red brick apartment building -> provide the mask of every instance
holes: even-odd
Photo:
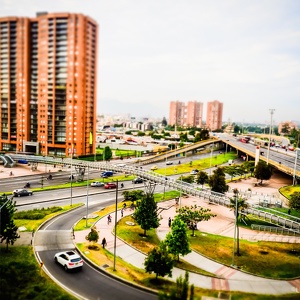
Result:
[[[197,127],[202,127],[204,126],[202,118],[203,112],[203,103],[195,101],[190,101],[185,104],[184,102],[176,101],[170,101],[169,120],[169,125],[173,126],[175,125]],[[205,127],[209,128],[210,130],[214,130],[222,128],[223,103],[216,100],[207,103],[207,110],[206,123]]]
[[[96,117],[97,44],[98,24],[90,18],[81,14],[59,13],[37,13],[36,18],[18,17],[0,17],[0,108],[1,112],[0,133],[0,151],[33,152],[37,154],[70,156],[73,148],[74,155],[91,154],[95,151]]]
[[[189,101],[186,105],[184,102],[176,101],[171,101],[170,103],[169,120],[169,125],[173,126],[174,125],[186,126],[197,127],[202,127],[202,125],[203,103],[195,101]]]
[[[223,128],[222,127],[222,123],[223,109],[223,103],[220,102],[216,100],[212,101],[207,103],[207,109],[206,126],[212,131]]]

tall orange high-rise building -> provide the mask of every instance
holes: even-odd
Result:
[[[223,103],[220,102],[216,100],[207,103],[207,112],[206,125],[209,129],[213,131],[214,130],[221,129],[222,127],[223,106]]]
[[[17,17],[10,17],[0,18],[0,108],[1,112],[0,133],[0,150],[33,152],[38,154],[70,156],[73,150],[74,155],[90,154],[95,152],[96,118],[97,43],[98,25],[94,20],[81,14],[59,13],[38,13],[35,18]]]

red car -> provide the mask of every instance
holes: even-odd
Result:
[[[116,183],[111,183],[113,182],[109,183],[106,183],[104,186],[105,189],[110,189],[117,188],[117,187]]]

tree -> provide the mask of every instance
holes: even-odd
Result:
[[[252,176],[255,169],[255,161],[246,161],[241,164],[243,165],[241,165],[244,170],[245,174],[250,172],[251,177]]]
[[[281,130],[281,134],[286,135],[288,135],[290,133],[291,129],[289,123],[283,123],[282,126]]]
[[[87,240],[90,242],[97,243],[99,239],[99,235],[98,231],[97,231],[95,226],[94,226],[90,228],[92,229],[91,230],[86,237],[86,241]]]
[[[180,141],[183,142],[188,142],[188,137],[187,132],[183,132],[185,133],[181,132],[179,136],[180,137]]]
[[[191,285],[190,290],[190,295],[188,295],[189,281],[189,274],[187,270],[185,273],[185,278],[183,279],[181,274],[176,280],[176,287],[172,288],[170,293],[164,292],[159,293],[158,295],[158,299],[161,300],[193,300],[194,298],[194,285]]]
[[[213,175],[210,176],[208,180],[208,183],[212,191],[220,193],[223,193],[227,191],[228,189],[228,185],[226,184],[225,175],[223,168],[219,167],[213,171]]]
[[[139,131],[137,135],[137,136],[142,137],[140,136],[145,136],[145,132]]]
[[[224,168],[223,166],[224,173],[228,174],[231,177],[230,181],[232,181],[234,176],[237,175],[237,171],[236,166],[225,166]]]
[[[189,206],[185,206],[177,210],[178,216],[182,221],[189,225],[191,225],[192,231],[192,235],[194,236],[195,227],[194,225],[204,220],[206,221],[210,219],[211,218],[216,216],[216,214],[210,213],[212,209],[206,209],[202,207],[196,205],[192,206],[188,207]]]
[[[272,167],[265,162],[263,161],[259,161],[256,166],[254,171],[254,175],[257,180],[260,180],[260,184],[262,185],[263,180],[269,180],[272,175]]]
[[[0,227],[1,244],[4,240],[6,244],[6,251],[8,251],[8,246],[9,244],[13,245],[16,240],[20,237],[17,232],[19,228],[15,225],[13,217],[16,210],[15,205],[16,207],[16,202],[14,201],[13,203],[12,199],[8,199],[8,197],[4,194],[0,196],[1,216],[1,220]]]
[[[234,196],[233,198],[230,198],[230,207],[233,208],[235,215],[236,220],[237,238],[237,246],[236,253],[239,257],[240,254],[239,249],[239,221],[244,221],[245,215],[243,214],[243,210],[249,206],[247,202],[247,199],[240,197],[239,198],[239,193],[238,189],[235,189],[233,190]]]
[[[163,117],[163,119],[161,123],[163,127],[166,127],[167,125],[167,121],[165,117]]]
[[[186,176],[181,176],[176,180],[192,184],[193,182],[194,184],[194,180],[195,180],[193,175],[190,175]]]
[[[141,201],[138,202],[137,207],[134,213],[134,218],[144,231],[144,236],[146,236],[146,231],[151,229],[152,228],[157,228],[159,225],[159,220],[157,212],[157,205],[154,199],[154,198],[153,194],[149,193],[147,193],[142,197]]]
[[[179,262],[179,255],[183,256],[191,252],[190,245],[187,234],[187,227],[186,223],[182,221],[179,217],[177,215],[171,225],[171,232],[168,233],[165,240],[167,244],[168,248],[168,251],[172,254],[177,257],[177,258]]]
[[[133,202],[137,200],[142,199],[143,195],[144,197],[144,192],[141,190],[134,190],[132,191],[123,191],[122,194],[124,198],[124,201],[131,201]]]
[[[103,160],[107,161],[111,161],[110,160],[112,157],[112,152],[109,146],[106,146],[103,151]]]
[[[197,184],[201,184],[202,186],[203,189],[203,185],[208,182],[208,174],[206,172],[202,171],[201,171],[196,175],[196,179],[195,179]]]
[[[172,276],[172,271],[174,264],[173,258],[167,249],[167,245],[163,240],[159,245],[159,247],[156,247],[148,253],[148,255],[145,259],[144,263],[146,272],[151,274],[153,271],[156,275],[156,280],[159,275],[163,277],[167,275],[170,277]]]
[[[298,211],[300,211],[300,192],[293,192],[295,193],[291,194],[291,197],[289,201],[289,205],[290,209],[294,209]]]

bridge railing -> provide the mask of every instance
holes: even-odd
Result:
[[[230,198],[225,195],[202,189],[191,184],[169,178],[168,179],[164,176],[151,171],[146,171],[142,169],[130,166],[121,167],[110,163],[102,162],[91,162],[76,160],[69,158],[60,159],[62,158],[44,157],[34,156],[16,155],[12,155],[13,159],[17,160],[20,159],[26,159],[29,161],[54,164],[67,164],[69,165],[86,167],[101,170],[110,170],[139,176],[143,178],[178,190],[184,193],[195,196],[216,204],[226,206],[228,207],[230,203]],[[244,213],[253,215],[268,222],[291,230],[300,233],[300,223],[296,221],[264,211],[254,208],[256,207],[251,207],[244,210]]]

